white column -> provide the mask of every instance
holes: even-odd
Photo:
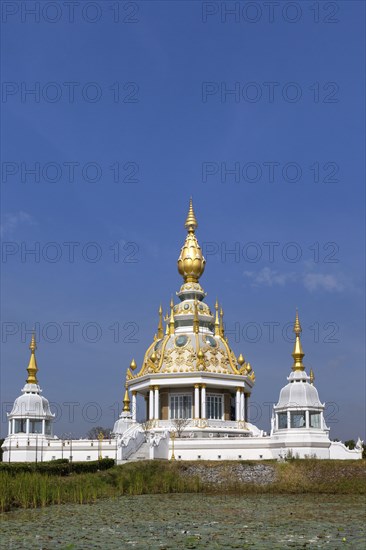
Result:
[[[278,413],[274,413],[275,419],[275,429],[278,430],[279,428],[278,417]]]
[[[194,389],[194,417],[195,419],[199,419],[200,415],[199,414],[199,384],[195,384]]]
[[[201,417],[202,419],[206,419],[206,385],[204,384],[202,384],[201,391]]]
[[[243,389],[242,389],[240,393],[240,420],[244,421],[245,419],[245,395]]]
[[[136,422],[137,408],[137,402],[136,395],[137,393],[134,389],[132,392],[132,418],[133,422]]]
[[[12,433],[12,420],[9,420],[8,423],[8,435],[11,435]]]
[[[159,387],[155,385],[154,390],[155,394],[154,401],[155,406],[154,409],[154,418],[157,420],[159,420]]]
[[[236,391],[235,410],[235,420],[238,421],[240,420],[240,392],[241,388],[238,387]]]
[[[290,428],[291,426],[291,420],[290,411],[287,411],[287,427]]]
[[[150,387],[149,394],[149,419],[152,420],[153,420],[154,416],[154,391],[153,387]]]
[[[29,435],[30,431],[30,421],[28,417],[26,420],[26,434]]]
[[[305,424],[306,428],[310,428],[310,421],[309,414],[309,410],[306,410],[305,413]]]
[[[248,393],[246,394],[245,395],[244,412],[245,417],[244,417],[246,422],[249,422],[249,417],[248,413],[249,407],[249,402],[250,394]]]
[[[45,419],[42,419],[42,435],[45,435]]]

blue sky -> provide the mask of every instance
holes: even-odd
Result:
[[[133,356],[139,364],[157,326],[157,310],[161,301],[165,309],[181,282],[175,264],[185,237],[184,223],[189,198],[192,194],[199,225],[197,235],[208,260],[201,282],[211,306],[217,296],[223,305],[232,348],[250,361],[257,375],[251,419],[263,429],[269,428],[269,403],[275,402],[290,370],[292,345],[285,331],[298,306],[303,329],[304,363],[314,370],[321,400],[327,403],[326,413],[333,437],[347,439],[365,435],[364,318],[364,87],[365,9],[363,2],[280,3],[272,14],[264,2],[238,3],[240,11],[233,15],[226,13],[233,2],[120,2],[119,22],[110,2],[82,2],[74,6],[74,20],[64,6],[43,8],[35,16],[25,11],[33,2],[3,2],[2,67],[2,335],[1,378],[3,435],[7,430],[5,412],[24,383],[29,354],[29,331],[34,324],[39,331],[38,359],[40,384],[59,415],[54,431],[81,436],[95,424],[111,426],[122,398],[125,372]]]

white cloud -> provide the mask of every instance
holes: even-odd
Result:
[[[338,280],[336,276],[328,274],[314,273],[308,273],[303,276],[303,283],[305,288],[311,292],[318,290],[324,290],[329,292],[338,291],[338,292],[343,290],[344,286],[342,282]]]
[[[314,292],[318,290],[323,290],[329,292],[339,292],[345,289],[342,281],[334,275],[318,273],[310,273],[282,272],[273,270],[268,267],[265,267],[257,272],[251,271],[244,271],[244,276],[251,280],[251,284],[256,287],[263,286],[271,287],[276,286],[284,286],[287,284],[295,283],[300,283],[310,292]]]
[[[4,219],[4,223],[0,227],[0,232],[2,238],[6,235],[10,235],[15,232],[18,227],[23,224],[35,225],[35,222],[31,215],[24,211],[20,211],[15,213],[9,213],[5,214]]]
[[[248,271],[243,272],[245,276],[252,279],[253,286],[276,286],[274,285],[284,286],[287,282],[294,281],[296,277],[296,274],[292,272],[288,273],[280,273],[267,267],[266,267],[256,273]]]

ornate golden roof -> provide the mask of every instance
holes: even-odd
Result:
[[[165,335],[162,324],[162,307],[159,308],[159,321],[158,330],[152,343],[147,350],[140,370],[135,374],[136,365],[134,361],[127,373],[127,381],[151,374],[160,374],[204,372],[218,374],[244,376],[254,383],[255,375],[250,365],[246,362],[241,353],[238,359],[229,346],[228,341],[224,334],[223,311],[216,299],[214,316],[208,305],[204,303],[205,293],[199,283],[199,278],[205,269],[205,260],[195,235],[195,231],[198,226],[191,199],[189,205],[189,209],[185,225],[188,233],[178,260],[178,271],[184,278],[184,282],[177,295],[181,301],[175,305],[172,298],[170,302],[170,312],[164,319],[166,323]]]

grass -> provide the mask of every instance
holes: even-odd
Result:
[[[95,473],[70,474],[69,476],[59,476],[28,472],[23,472],[13,475],[5,471],[0,471],[0,511],[4,512],[16,508],[31,508],[47,506],[53,504],[74,503],[79,504],[94,503],[100,498],[114,498],[124,495],[159,494],[164,493],[189,493],[276,494],[287,493],[291,494],[310,493],[349,494],[366,494],[366,461],[341,461],[308,459],[282,463],[270,462],[187,462],[148,461],[131,463]],[[233,466],[240,464],[249,468],[255,464],[266,464],[275,471],[274,481],[266,484],[245,483],[234,480],[230,473]],[[207,482],[202,474],[202,467],[204,472],[212,468],[218,469],[223,480],[220,484]],[[187,475],[187,469],[194,474]],[[195,472],[197,465],[199,469]]]

